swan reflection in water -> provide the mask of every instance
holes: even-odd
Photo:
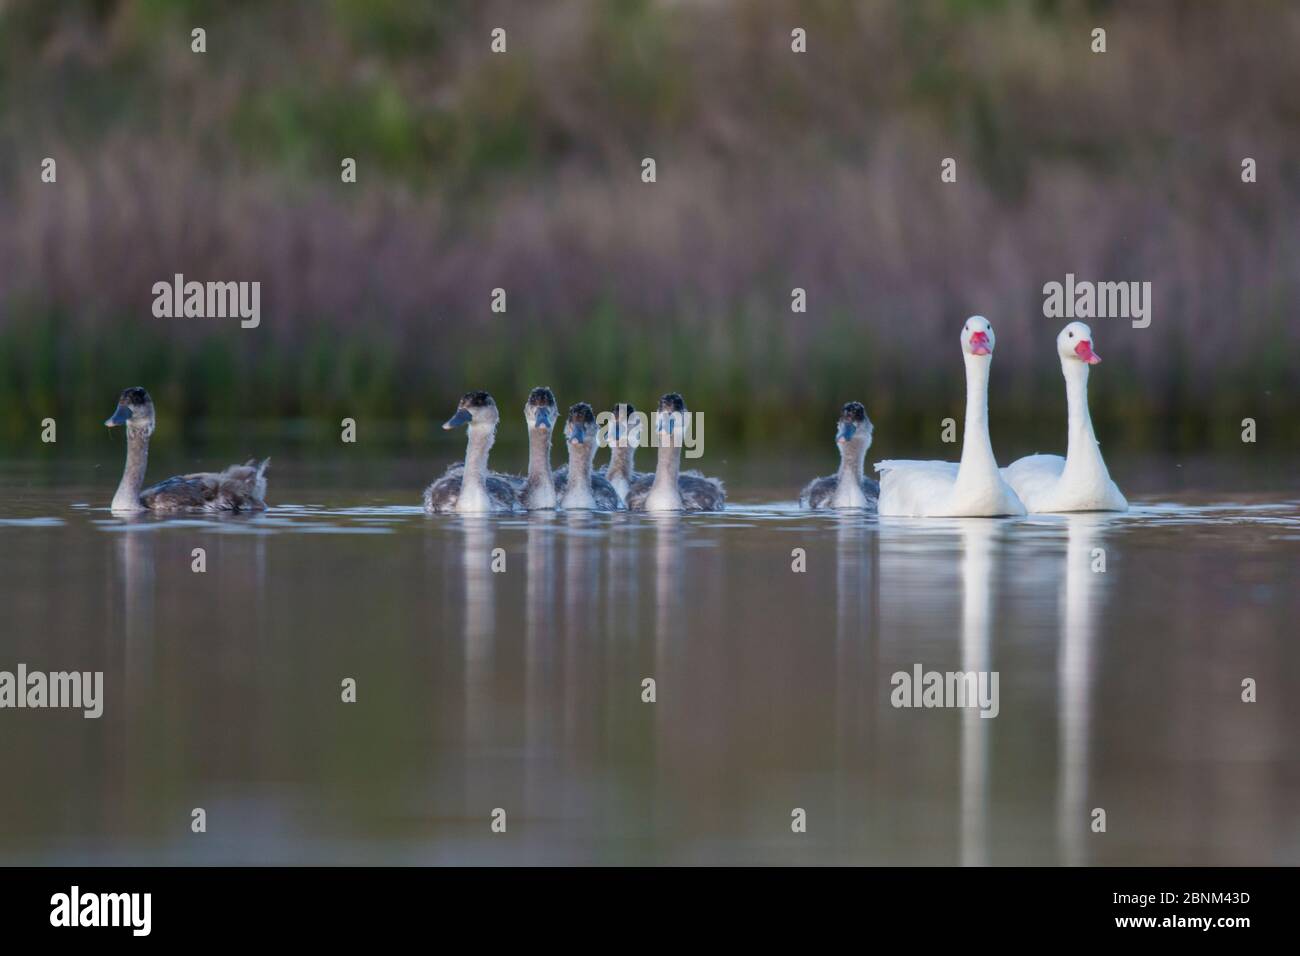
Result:
[[[854,813],[855,798],[844,799],[844,792],[860,752],[874,752],[877,724],[872,718],[874,699],[873,689],[879,686],[875,653],[878,630],[879,581],[876,569],[879,556],[879,538],[857,513],[837,514],[835,598],[836,602],[835,679],[837,777],[842,783],[837,789],[843,802],[836,810],[845,819]]]
[[[609,528],[604,517],[585,509],[563,511],[565,557],[564,562],[564,625],[562,634],[563,672],[559,685],[562,695],[560,706],[564,721],[564,759],[571,763],[586,750],[583,739],[595,733],[597,722],[592,719],[598,711],[597,698],[593,696],[594,674],[598,673],[605,650],[605,640],[599,624],[598,600],[601,594],[601,560],[598,548]]]
[[[834,527],[834,665],[837,826],[859,819],[862,802],[890,799],[924,785],[931,769],[920,755],[947,752],[945,795],[956,832],[956,860],[968,867],[993,863],[992,734],[999,725],[975,707],[932,717],[878,714],[888,703],[889,672],[921,662],[926,668],[989,675],[1000,668],[993,641],[1009,623],[999,614],[999,597],[1010,585],[1019,616],[1040,609],[1049,622],[1048,661],[1057,635],[1057,693],[1051,696],[1046,717],[1055,711],[1059,736],[1059,772],[1055,813],[1061,862],[1086,862],[1091,684],[1096,633],[1095,610],[1105,581],[1091,569],[1105,517],[1065,515],[1030,547],[1000,522],[977,519],[872,524],[855,515],[841,516]],[[524,582],[522,733],[528,758],[522,772],[529,814],[578,815],[592,797],[569,778],[594,749],[592,715],[604,713],[592,674],[654,675],[661,688],[685,682],[683,633],[688,633],[684,561],[690,523],[674,513],[636,517],[627,523],[606,515],[534,514],[522,529]],[[466,739],[471,746],[500,747],[502,718],[493,718],[492,654],[508,654],[508,621],[499,620],[502,579],[491,571],[494,525],[491,518],[467,517],[459,521],[463,535]],[[651,789],[682,758],[668,712],[653,707],[644,730],[657,740],[653,765],[636,779]],[[1052,579],[1038,605],[1027,594],[1024,575],[1036,566]],[[885,779],[864,779],[859,801],[854,776],[863,751]],[[642,602],[654,623],[645,633],[636,627]],[[638,568],[650,576],[638,603]],[[644,667],[627,661],[644,650]]]
[[[529,754],[545,753],[554,743],[556,709],[553,705],[557,684],[555,607],[556,583],[557,513],[538,510],[529,515],[526,539],[524,650],[524,741]],[[524,765],[524,790],[527,809],[532,813],[549,787],[549,776],[543,761],[529,760]]]
[[[1057,728],[1055,803],[1049,823],[1056,831],[1055,845],[1042,851],[1067,866],[1088,863],[1089,811],[1097,796],[1089,794],[1094,713],[1092,699],[1099,635],[1098,608],[1105,605],[1106,576],[1098,568],[1107,529],[1117,520],[1105,514],[1083,513],[1043,517],[1030,525],[971,519],[932,523],[880,521],[881,626],[878,640],[889,670],[915,660],[944,671],[931,659],[947,653],[942,634],[957,631],[960,636],[960,671],[999,675],[998,692],[1026,686],[1023,675],[1013,684],[993,645],[1003,634],[1022,635],[1019,660],[1027,650],[1055,663],[1055,679],[1042,705],[1030,698],[996,702],[1003,719],[1034,720],[1043,727],[1054,717]],[[963,865],[988,865],[993,848],[989,842],[992,776],[996,771],[990,746],[999,721],[980,717],[980,708],[969,708],[958,715],[960,763],[957,812],[960,822],[959,859]],[[892,747],[892,772],[907,777],[923,772],[915,766],[910,753],[917,745],[942,746],[941,725],[932,722],[930,734],[908,724],[908,738]],[[1031,648],[1024,646],[1023,634],[1044,634]],[[1012,763],[1007,772],[1024,770]]]
[[[993,569],[998,550],[998,527],[995,523],[979,519],[965,519],[959,523],[962,551],[961,572],[962,585],[961,670],[967,673],[985,674],[993,671],[991,649],[993,584]],[[981,708],[966,708],[961,713],[961,865],[982,866],[988,863],[987,830],[989,759],[989,737],[993,720],[983,718]]]
[[[684,544],[682,540],[681,515],[672,512],[648,513],[647,520],[655,525],[655,619],[654,670],[658,683],[663,684],[671,660],[670,647],[675,635],[681,634],[684,623],[682,617],[683,581],[679,570],[683,567]]]
[[[1094,552],[1099,545],[1107,517],[1093,513],[1068,514],[1064,582],[1060,600],[1060,643],[1058,655],[1058,722],[1059,746],[1058,835],[1064,863],[1077,866],[1087,861],[1083,843],[1090,831],[1090,815],[1086,804],[1091,727],[1091,693],[1096,625],[1096,608],[1104,603],[1105,575]]]
[[[462,565],[464,585],[464,616],[463,645],[465,738],[469,746],[488,745],[494,739],[493,724],[492,664],[495,640],[496,579],[504,575],[493,574],[494,523],[488,515],[468,514],[457,517],[462,534]]]
[[[246,518],[225,516],[197,519],[161,518],[145,513],[118,516],[102,526],[112,531],[111,547],[115,557],[109,562],[112,588],[105,630],[118,639],[114,646],[121,654],[123,703],[133,711],[149,714],[164,703],[154,672],[158,635],[169,638],[191,633],[180,623],[182,611],[232,637],[204,644],[204,659],[215,674],[231,673],[244,664],[250,645],[262,645],[269,630],[267,535],[244,533]],[[202,574],[196,573],[201,559]]]
[[[876,646],[884,664],[873,686],[885,688],[884,706],[889,706],[890,672],[909,672],[919,664],[927,672],[975,672],[992,697],[995,571],[1001,557],[1003,523],[982,518],[881,519],[879,526],[878,617]],[[958,759],[948,772],[957,779],[935,798],[951,802],[959,833],[958,858],[963,866],[988,862],[989,737],[998,720],[981,716],[982,706],[968,706],[933,718],[900,719],[906,711],[887,716],[882,726],[888,767],[887,799],[903,800],[929,784],[932,754],[947,752],[952,733],[957,734]],[[917,817],[915,825],[931,831],[935,822]],[[1000,705],[996,698],[990,699],[990,711]]]
[[[1105,584],[1094,554],[1107,518],[1101,514],[1081,513],[1064,516],[1067,536],[1060,577],[1059,646],[1057,659],[1058,791],[1057,829],[1063,863],[1076,866],[1086,861],[1084,846],[1089,824],[1087,793],[1091,723],[1090,697],[1096,629],[1095,615]],[[966,672],[994,670],[991,654],[993,575],[999,544],[997,525],[971,520],[962,529],[963,560],[962,667]],[[962,865],[988,864],[987,825],[990,721],[980,720],[978,710],[962,714]]]
[[[155,571],[155,555],[158,538],[147,526],[119,532],[116,539],[117,561],[117,594],[122,595],[122,645],[124,653],[125,692],[123,697],[127,702],[144,700],[153,664],[156,604]],[[143,523],[143,519],[133,517],[122,520],[131,524]]]

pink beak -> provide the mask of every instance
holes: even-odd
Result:
[[[1100,363],[1101,359],[1097,354],[1092,351],[1089,340],[1082,340],[1075,346],[1075,352],[1080,359],[1090,365],[1095,365]]]
[[[973,333],[970,340],[971,354],[976,355],[990,355],[989,341],[986,333],[981,331]]]

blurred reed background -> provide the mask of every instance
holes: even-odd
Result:
[[[967,314],[989,315],[999,334],[992,400],[994,424],[1062,450],[1064,399],[1052,341],[1062,322],[1042,316],[1042,285],[1073,272],[1081,279],[1152,281],[1154,323],[1141,331],[1118,319],[1092,321],[1104,364],[1094,378],[1092,405],[1107,447],[1240,450],[1240,418],[1257,417],[1264,442],[1299,439],[1296,302],[1300,284],[1300,7],[1291,2],[1095,2],[767,0],[574,0],[566,2],[347,0],[0,0],[0,435],[38,454],[40,418],[56,416],[63,436],[98,427],[123,385],[151,388],[172,432],[299,421],[304,437],[335,443],[343,415],[368,423],[368,434],[423,445],[466,388],[490,388],[511,418],[533,384],[552,384],[562,401],[637,402],[677,388],[708,418],[708,441],[761,448],[764,442],[828,442],[837,405],[861,398],[894,452],[937,437],[940,417],[960,414],[964,392],[956,333]],[[244,332],[235,320],[154,319],[151,285],[178,272],[197,280],[261,280],[263,327]],[[58,185],[40,182],[42,157],[58,159]],[[491,54],[489,32],[507,29],[509,54]],[[1092,27],[1107,28],[1108,53],[1089,52]],[[790,52],[792,27],[808,30],[808,54]],[[341,158],[357,158],[358,183],[340,182]],[[940,161],[958,159],[958,183],[940,183]],[[807,314],[789,311],[794,286],[808,290]],[[192,27],[207,29],[207,54],[190,52]],[[658,183],[640,182],[643,156],[657,159]],[[1244,156],[1258,160],[1259,182],[1240,182]],[[489,311],[495,286],[508,290],[508,313]]]

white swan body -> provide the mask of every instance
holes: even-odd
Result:
[[[1092,332],[1083,322],[1071,322],[1057,337],[1058,351],[1066,384],[1068,412],[1067,456],[1036,454],[1019,459],[1002,470],[1003,477],[1015,490],[1029,512],[1127,511],[1127,500],[1110,477],[1094,433],[1087,402],[1087,385],[1090,367],[1101,360],[1092,350]]]
[[[1026,510],[1015,492],[999,472],[988,431],[987,408],[988,381],[995,338],[991,325],[983,316],[973,316],[964,324],[961,339],[966,370],[967,400],[961,462],[891,460],[877,463],[875,467],[881,478],[878,511],[882,516],[932,517],[987,517],[1025,514]]]

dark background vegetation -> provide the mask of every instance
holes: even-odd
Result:
[[[992,413],[1007,443],[1063,444],[1064,398],[1052,341],[1062,322],[1042,317],[1042,284],[1065,278],[1152,281],[1155,321],[1142,331],[1117,318],[1092,322],[1104,363],[1093,377],[1093,412],[1110,447],[1240,449],[1240,418],[1254,416],[1272,447],[1299,439],[1296,303],[1300,284],[1300,5],[1288,2],[1144,2],[617,0],[542,2],[0,0],[0,433],[37,450],[40,418],[56,416],[63,436],[100,425],[121,386],[143,384],[152,390],[172,433],[298,422],[300,434],[334,442],[344,415],[375,425],[368,432],[421,446],[467,388],[493,390],[512,428],[530,386],[550,383],[562,401],[645,403],[671,387],[707,416],[711,443],[827,442],[837,405],[861,398],[896,453],[960,413],[963,391],[956,333],[967,314],[985,313],[998,329]],[[196,280],[261,280],[264,324],[151,317],[152,284],[177,272]],[[490,54],[489,31],[508,30],[509,54]],[[58,184],[40,182],[42,157],[58,159]],[[340,182],[342,157],[357,158],[359,183]],[[808,54],[790,52],[792,27],[808,30]],[[808,290],[808,313],[790,313],[793,286]],[[940,183],[940,161],[958,159],[958,183]],[[1108,30],[1108,53],[1090,52],[1092,27]],[[207,29],[207,54],[190,52],[192,27]],[[657,159],[658,183],[640,182],[643,156]],[[1258,160],[1259,182],[1240,182],[1244,156]],[[488,309],[495,286],[508,290],[506,315]]]

